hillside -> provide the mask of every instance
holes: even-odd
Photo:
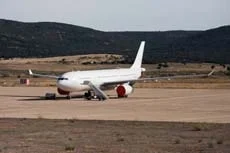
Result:
[[[138,47],[141,40],[146,40],[147,43],[144,58],[144,63],[171,62],[207,62],[226,63],[230,63],[230,37],[230,26],[222,27],[205,31],[177,31],[155,32],[105,32],[83,27],[59,23],[42,22],[38,23],[27,23],[5,20],[1,19],[0,22],[0,58],[25,57],[49,57],[69,55],[94,54],[118,54],[125,55],[127,63],[131,62],[135,56]]]

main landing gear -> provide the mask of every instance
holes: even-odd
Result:
[[[103,101],[106,99],[102,96],[98,95],[96,95],[94,91],[89,90],[87,93],[86,91],[84,95],[85,99],[89,100],[96,99],[98,99],[99,101]]]
[[[70,94],[69,95],[68,94],[66,98],[69,100],[72,98]]]
[[[87,92],[85,92],[84,96],[87,100],[91,100],[92,98],[92,94],[90,90]]]

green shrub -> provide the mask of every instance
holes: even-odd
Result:
[[[65,147],[65,151],[74,151],[75,147],[73,146],[69,146],[71,145]]]

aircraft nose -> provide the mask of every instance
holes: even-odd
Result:
[[[69,78],[61,77],[57,79],[57,86],[62,89],[66,89],[69,88],[69,84],[68,86],[69,82],[68,84],[68,79]]]

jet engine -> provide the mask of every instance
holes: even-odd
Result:
[[[128,84],[121,84],[123,85],[118,85],[115,89],[117,93],[118,97],[126,97],[133,92],[133,87]]]
[[[58,93],[61,95],[69,95],[70,92],[69,91],[65,91],[59,88],[57,88]]]

